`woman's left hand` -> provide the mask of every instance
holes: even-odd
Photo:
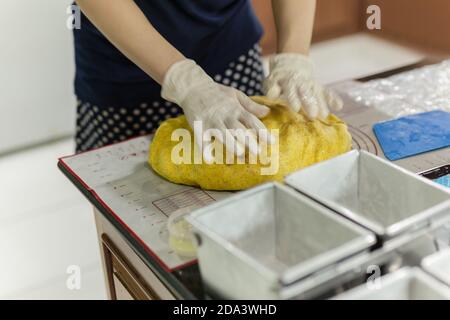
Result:
[[[294,112],[298,112],[303,108],[308,117],[312,119],[317,118],[326,118],[331,110],[336,111],[342,109],[343,103],[340,97],[330,90],[324,87],[313,78],[313,66],[309,58],[300,54],[284,53],[273,56],[270,60],[270,73],[264,82],[264,92],[269,99],[281,99],[288,103],[290,107]]]

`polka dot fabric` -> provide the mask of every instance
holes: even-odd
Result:
[[[176,105],[161,98],[155,101],[143,102],[137,106],[132,107],[128,106],[116,107],[102,107],[94,105],[88,102],[78,101],[77,105],[76,142],[76,152],[80,152],[118,142],[137,136],[153,133],[159,127],[160,123],[169,118],[182,114],[182,109]],[[261,50],[259,45],[255,45],[246,54],[241,56],[235,61],[229,64],[228,68],[221,74],[218,74],[213,77],[216,82],[233,87],[245,93],[250,96],[255,95],[261,95],[262,82],[264,77],[261,56]]]

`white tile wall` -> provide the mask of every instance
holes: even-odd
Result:
[[[68,17],[66,10],[72,0],[41,0],[37,1],[23,0],[0,0],[0,153],[23,146],[67,135],[73,133],[75,114],[74,110],[75,100],[73,92],[74,62],[72,40],[72,32],[66,26],[66,21]]]

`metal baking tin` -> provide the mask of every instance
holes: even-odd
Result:
[[[426,226],[433,218],[450,213],[450,190],[438,185],[427,179],[406,170],[367,152],[354,150],[345,154],[311,166],[287,176],[285,182],[297,190],[321,203],[346,217],[373,231],[384,240],[389,239],[409,230]]]
[[[376,241],[372,233],[340,216],[290,188],[278,183],[269,183],[237,194],[227,199],[193,212],[187,219],[193,226],[197,235],[199,264],[203,280],[212,291],[225,298],[246,299],[272,299],[289,297],[280,293],[282,289],[311,274],[330,266],[338,261],[359,253],[367,251]],[[289,296],[295,296],[296,292],[291,292]]]
[[[444,233],[447,239],[450,234],[447,226],[450,221],[450,216],[444,216],[440,218],[434,219],[428,227],[411,231],[398,236],[387,242],[382,246],[371,251],[356,255],[336,263],[333,267],[316,273],[293,285],[286,288],[283,294],[290,296],[290,292],[297,292],[295,299],[319,299],[332,297],[341,292],[353,284],[359,282],[363,283],[368,276],[373,275],[373,267],[378,266],[383,270],[389,272],[393,272],[401,267],[419,265],[422,259],[436,252],[436,236],[442,237]]]
[[[389,274],[383,276],[371,284],[371,286],[365,283],[353,289],[332,298],[336,300],[450,300],[450,289],[440,282],[424,272],[419,268],[412,268],[406,267]]]
[[[446,249],[438,252],[423,259],[421,263],[422,268],[430,274],[450,286],[450,249]]]

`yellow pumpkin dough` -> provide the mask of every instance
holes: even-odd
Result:
[[[261,175],[261,169],[269,166],[259,163],[249,164],[247,160],[245,164],[175,164],[171,159],[172,150],[180,141],[171,141],[172,132],[176,129],[183,128],[191,131],[191,146],[194,144],[192,131],[184,116],[170,119],[162,123],[155,134],[150,147],[149,162],[154,171],[171,182],[199,187],[210,190],[242,190],[269,181],[280,181],[288,174],[307,166],[330,158],[351,150],[351,137],[344,122],[334,115],[330,114],[326,120],[309,120],[301,113],[295,113],[291,111],[280,101],[272,101],[264,97],[252,97],[255,102],[269,106],[271,111],[262,121],[268,129],[279,129],[279,168],[277,173],[272,175]]]

